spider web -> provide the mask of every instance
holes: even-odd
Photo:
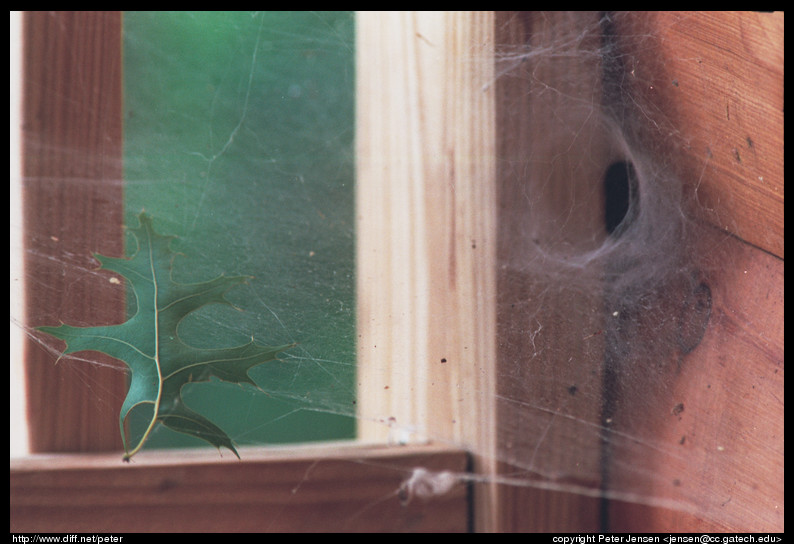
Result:
[[[500,202],[499,300],[500,385],[494,403],[504,416],[496,457],[512,469],[496,477],[497,484],[552,490],[683,510],[716,523],[737,523],[743,512],[727,508],[726,482],[707,468],[730,444],[711,449],[674,425],[688,416],[691,396],[712,394],[722,383],[694,392],[682,385],[686,356],[707,341],[715,304],[709,278],[718,275],[733,237],[695,220],[711,204],[699,190],[720,141],[697,142],[645,96],[661,81],[637,63],[641,51],[656,48],[659,38],[650,28],[616,38],[623,14],[536,14],[533,25],[544,30],[523,43],[505,39],[496,44],[495,77],[486,90],[497,89],[514,134],[532,125],[532,138],[505,142],[497,161],[507,183]],[[124,24],[125,103],[124,194],[125,222],[132,225],[142,208],[153,217],[157,232],[176,236],[175,281],[196,283],[222,274],[256,276],[227,296],[238,309],[211,306],[188,318],[179,332],[195,346],[233,346],[253,339],[264,345],[298,344],[278,361],[251,372],[261,391],[220,383],[196,384],[184,393],[186,402],[223,428],[240,446],[355,438],[358,417],[377,421],[382,414],[361,414],[357,408],[354,171],[354,16],[347,12],[128,12]],[[471,476],[414,472],[396,493],[430,497]],[[204,444],[159,427],[147,445],[154,448],[200,447]],[[698,145],[696,179],[680,179],[679,155]],[[63,361],[76,375],[104,362],[80,353]],[[80,268],[86,277],[97,274],[80,255],[58,255],[64,268]],[[12,309],[12,327],[22,328],[55,355],[59,346],[33,332]],[[122,401],[85,378],[89,387],[109,408]],[[681,467],[681,479],[658,475],[654,462]],[[383,421],[405,435],[422,423]],[[739,230],[727,217],[717,218],[727,231]],[[623,40],[630,40],[635,49],[628,54]],[[610,173],[591,180],[591,171]]]

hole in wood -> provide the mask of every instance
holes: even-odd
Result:
[[[608,234],[617,237],[628,227],[637,212],[638,200],[638,186],[635,168],[631,162],[621,161],[610,165],[605,174],[603,182],[605,207],[604,212],[605,227]]]

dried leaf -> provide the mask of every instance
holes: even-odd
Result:
[[[143,213],[139,214],[139,227],[131,230],[138,242],[138,250],[131,259],[96,256],[104,269],[116,272],[127,279],[136,297],[137,311],[127,322],[118,325],[89,327],[75,327],[64,324],[57,327],[39,327],[40,331],[65,341],[67,345],[64,354],[90,350],[105,353],[126,363],[131,373],[130,387],[119,417],[120,430],[125,450],[125,462],[140,450],[158,422],[176,431],[200,438],[218,447],[226,447],[240,457],[233,443],[226,433],[206,418],[189,408],[184,402],[181,393],[185,384],[209,381],[212,376],[227,382],[257,386],[247,373],[251,368],[276,359],[278,353],[293,346],[264,346],[251,341],[238,347],[213,349],[196,348],[184,343],[178,334],[178,324],[190,313],[206,305],[216,303],[229,304],[224,295],[232,287],[247,281],[247,276],[220,276],[204,283],[182,284],[174,282],[171,277],[174,253],[170,248],[171,237],[157,234],[153,229],[150,217]],[[147,404],[152,406],[152,416],[144,433],[132,448],[125,429],[125,420],[133,408]]]

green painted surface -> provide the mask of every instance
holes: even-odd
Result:
[[[221,383],[191,386],[184,396],[192,407],[217,423],[240,445],[351,438],[355,435],[354,167],[353,163],[354,89],[353,17],[350,12],[124,12],[125,129],[125,202],[127,223],[135,224],[135,217],[143,208],[152,216],[158,232],[179,236],[173,247],[183,254],[175,264],[177,282],[203,281],[221,274],[256,276],[246,285],[232,290],[228,297],[240,310],[209,306],[183,323],[179,334],[198,347],[237,345],[253,337],[259,342],[273,344],[300,343],[278,361],[251,372],[264,393]],[[152,436],[149,447],[169,447],[202,444],[164,429]]]

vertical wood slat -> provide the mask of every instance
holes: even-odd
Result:
[[[666,375],[651,373],[644,378],[638,368],[619,394],[623,407],[613,415],[624,435],[659,446],[654,451],[623,446],[607,466],[633,468],[602,473],[615,491],[637,491],[660,503],[675,496],[691,503],[686,511],[617,501],[601,502],[598,521],[584,498],[579,508],[575,496],[515,488],[501,495],[500,527],[516,530],[592,530],[588,516],[604,530],[633,531],[783,530],[783,341],[782,14],[693,13],[615,15],[617,58],[626,65],[620,91],[645,114],[631,127],[637,143],[673,159],[667,166],[684,184],[684,193],[699,207],[688,211],[698,223],[688,227],[697,233],[692,247],[684,248],[712,293],[712,316],[702,342]],[[511,160],[522,166],[521,155],[537,154],[539,164],[552,159],[560,165],[566,148],[542,129],[545,117],[555,106],[543,92],[543,86],[597,108],[598,82],[586,85],[594,71],[578,64],[573,55],[567,70],[556,74],[534,64],[523,71],[517,58],[510,75],[518,81],[540,80],[541,89],[525,88],[511,95],[508,77],[497,99],[500,166],[509,171]],[[499,339],[516,350],[507,360],[530,356],[545,341],[528,327],[520,339],[507,338],[517,316],[506,315],[507,303],[518,300],[513,292],[499,307]],[[650,317],[637,312],[631,325],[639,332],[626,347],[623,364],[649,357],[645,349],[665,334]],[[525,193],[514,191],[500,170],[500,235],[509,247],[516,232],[526,233],[531,227],[531,214],[520,216],[530,222],[509,226],[510,211]],[[499,33],[525,25],[536,49],[543,51],[544,22],[564,15],[502,14],[496,18]],[[656,303],[656,315],[666,323],[685,323],[686,293],[666,291]],[[576,200],[535,191],[536,204],[553,218],[555,209],[567,211]],[[500,298],[516,286],[516,279],[502,274],[505,257],[513,249],[500,243]],[[553,180],[576,193],[575,183],[543,171],[542,167],[528,168],[529,178]],[[559,299],[550,302],[580,314],[598,310],[585,301]],[[554,312],[535,307],[530,314],[544,317],[543,330],[563,339],[565,330],[552,330]],[[589,149],[586,154],[596,176],[599,172],[599,161],[610,158],[608,150]],[[576,37],[593,21],[573,23]],[[589,95],[570,87],[574,81],[592,89]],[[553,48],[568,43],[559,36],[549,35]],[[509,411],[497,413],[500,428],[511,428],[504,420]],[[571,354],[581,360],[594,360],[570,346]],[[653,489],[636,474],[653,474]],[[498,37],[499,44],[515,44],[517,37]],[[551,395],[537,388],[529,398]],[[586,128],[578,133],[585,142],[591,134]],[[556,108],[562,123],[569,112]],[[509,366],[497,370],[502,377]]]
[[[99,266],[90,254],[123,255],[122,146],[122,101],[121,12],[25,12],[23,26],[23,61],[24,65],[22,147],[24,258],[26,327],[64,323],[89,325],[124,322],[124,289],[108,281],[111,276],[91,272]],[[63,346],[32,334],[25,349],[30,446],[32,452],[55,452],[104,451],[122,448],[116,416],[124,396],[127,378],[116,362],[93,353],[90,359],[101,364],[62,359],[56,366],[57,350]]]
[[[497,97],[498,185],[499,190],[498,297],[498,448],[504,462],[501,471],[526,480],[528,485],[502,486],[499,490],[498,530],[512,532],[598,532],[600,500],[581,493],[543,488],[547,486],[567,487],[552,475],[567,474],[592,495],[600,492],[602,381],[604,361],[603,300],[576,285],[599,285],[600,270],[590,265],[577,272],[574,282],[553,264],[597,248],[605,240],[601,179],[615,156],[600,120],[602,66],[599,57],[591,53],[598,49],[598,13],[572,13],[499,12],[495,23],[503,60],[498,61]],[[548,55],[522,56],[531,51],[554,51]]]
[[[492,82],[493,16],[491,12],[359,12],[357,23],[357,188],[358,300],[359,436],[366,440],[410,441],[432,439],[466,445],[492,463],[494,419],[492,402],[495,349],[495,212],[494,113]],[[482,530],[494,517],[487,485],[476,492],[475,526]]]
[[[697,221],[691,254],[712,296],[711,317],[701,343],[691,353],[683,355],[671,396],[685,411],[673,418],[668,407],[653,413],[638,413],[635,435],[652,437],[662,448],[641,458],[626,458],[622,461],[645,469],[659,479],[658,497],[683,489],[694,502],[691,513],[616,502],[610,508],[611,527],[617,531],[782,531],[784,526],[784,418],[783,103],[783,14],[747,12],[661,13],[628,15],[618,19],[617,41],[624,62],[635,69],[630,93],[649,118],[638,137],[673,159],[668,166],[683,183],[685,196],[697,204],[690,212]],[[673,138],[654,129],[658,125],[676,129]],[[651,330],[644,339],[658,338],[659,330]],[[645,383],[640,390],[656,388],[658,383]]]

